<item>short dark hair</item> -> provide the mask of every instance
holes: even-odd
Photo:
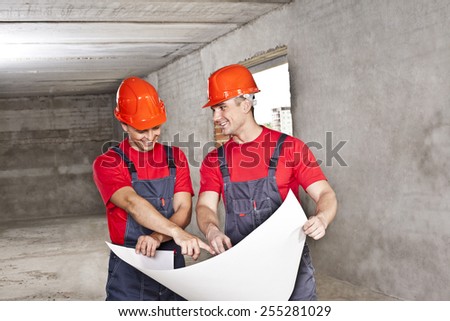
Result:
[[[234,98],[235,103],[238,105],[240,105],[244,100],[248,100],[248,99],[242,96],[238,96]],[[253,102],[249,100],[251,103],[251,110],[253,117],[254,115],[254,109]]]

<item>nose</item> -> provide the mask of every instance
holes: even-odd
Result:
[[[222,110],[219,108],[217,108],[213,110],[213,121],[215,121],[215,122],[221,119],[222,115]]]

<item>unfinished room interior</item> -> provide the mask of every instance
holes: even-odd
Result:
[[[448,301],[450,297],[450,0],[394,0],[316,0],[195,0],[48,1],[2,0],[0,5],[0,159],[3,167],[0,171],[0,301],[77,300],[104,301],[109,252],[106,242],[109,238],[105,207],[93,179],[92,162],[111,145],[122,140],[124,133],[114,114],[117,89],[125,78],[135,76],[145,79],[155,87],[166,106],[167,121],[161,128],[160,141],[179,147],[188,155],[195,202],[198,196],[200,180],[199,168],[206,149],[189,147],[185,142],[195,142],[196,146],[209,146],[216,141],[214,122],[209,108],[201,108],[207,101],[207,78],[216,70],[229,64],[242,64],[255,73],[283,64],[288,65],[292,135],[310,145],[337,197],[339,211],[321,240],[307,239],[315,269],[318,301]],[[314,214],[314,204],[300,188],[301,205],[308,216]],[[187,231],[205,240],[196,223],[195,205]],[[209,259],[209,254],[202,252],[199,262]],[[198,264],[187,258],[187,264]]]

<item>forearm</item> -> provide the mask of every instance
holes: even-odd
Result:
[[[316,204],[316,210],[315,215],[322,221],[326,229],[329,224],[333,221],[336,215],[337,209],[337,200],[334,191],[330,190],[320,195],[320,196]]]
[[[185,231],[175,223],[169,220],[161,214],[147,201],[136,193],[132,187],[126,186],[116,191],[111,197],[110,201],[117,206],[123,209],[133,217],[137,223],[147,228],[165,235],[172,237],[176,243],[181,247],[181,254],[192,256],[195,261],[200,254],[200,249],[205,249],[214,255],[214,251],[197,237],[188,233]]]
[[[217,212],[208,207],[209,206],[198,204],[196,210],[197,223],[201,232],[202,232],[206,237],[208,232],[211,228],[215,228],[219,229],[219,220]]]
[[[169,220],[181,228],[184,229],[188,226],[191,220],[192,207],[188,206],[180,206],[176,212],[171,216]],[[158,238],[161,243],[166,242],[172,239],[172,237],[168,235],[160,233],[161,232],[155,232],[151,235]]]
[[[154,206],[144,199],[136,194],[131,196],[126,199],[126,204],[125,209],[133,218],[137,223],[147,228],[159,233],[173,237],[174,233],[181,228],[176,223],[169,220],[156,210]]]

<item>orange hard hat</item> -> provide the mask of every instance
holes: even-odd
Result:
[[[115,117],[120,121],[129,125],[139,130],[145,130],[163,124],[166,120],[166,113],[164,103],[159,97],[157,92],[153,86],[146,81],[137,77],[131,77],[122,81],[122,82],[118,89],[116,98],[117,104],[114,113]]]
[[[251,94],[259,92],[255,82],[251,73],[246,67],[238,64],[235,64],[226,66],[214,72],[208,79],[208,97],[209,101],[202,108],[213,106],[232,98],[247,94]]]

